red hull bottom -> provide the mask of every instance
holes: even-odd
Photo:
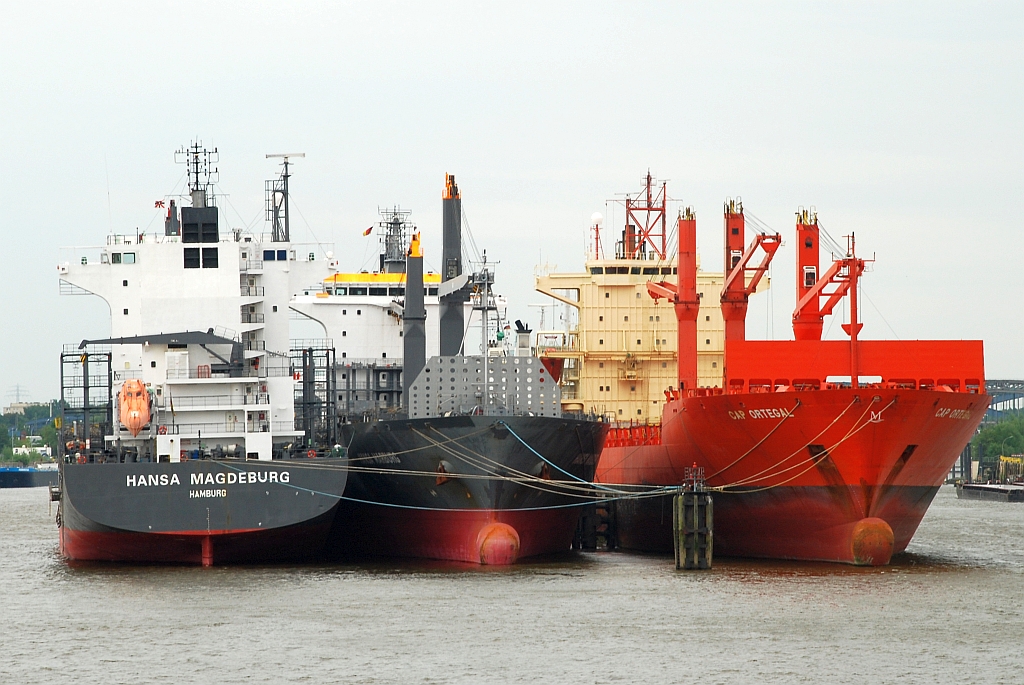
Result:
[[[570,550],[579,517],[579,509],[575,507],[545,510],[489,510],[485,509],[447,510],[420,510],[391,508],[382,506],[347,503],[338,515],[338,522],[343,528],[336,531],[332,545],[343,554],[422,558],[494,565],[511,564],[522,558]]]
[[[854,488],[809,487],[781,487],[754,493],[713,493],[715,555],[842,562],[860,565],[885,565],[892,555],[905,550],[938,489],[924,486],[890,488],[869,517],[865,517],[852,506]],[[656,552],[669,552],[673,550],[671,497],[618,501],[618,544],[620,548]]]
[[[75,530],[63,525],[60,529],[60,552],[66,559],[78,561],[105,561],[135,563],[169,563],[210,565],[229,563],[250,563],[306,559],[315,557],[323,552],[330,530],[330,517],[321,521],[271,530],[237,531],[209,534],[199,532],[153,534],[114,530]]]

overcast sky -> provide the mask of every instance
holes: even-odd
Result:
[[[277,171],[267,152],[306,152],[293,169],[293,239],[333,241],[345,267],[357,269],[368,252],[362,230],[377,220],[377,206],[403,205],[423,231],[428,265],[439,261],[443,174],[456,173],[475,241],[499,262],[498,279],[513,316],[538,324],[532,273],[539,263],[580,271],[589,217],[619,193],[634,191],[647,170],[669,182],[669,195],[696,209],[703,266],[721,269],[722,200],[741,195],[747,210],[787,239],[774,264],[772,294],[754,297],[747,322],[750,337],[792,337],[794,211],[814,205],[822,223],[835,238],[855,231],[861,254],[878,258],[865,280],[865,337],[984,339],[989,378],[1024,378],[1021,217],[1024,3],[1002,3],[458,3],[292,3],[276,2],[17,3],[5,7],[0,26],[0,265],[0,392],[5,405],[18,384],[36,401],[58,396],[58,355],[63,343],[109,334],[109,311],[96,297],[59,297],[56,267],[60,246],[102,244],[107,233],[161,228],[152,202],[174,191],[184,170],[173,163],[173,151],[196,137],[219,150],[223,224],[262,227],[263,182]]]

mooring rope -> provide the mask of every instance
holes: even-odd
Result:
[[[729,485],[739,484],[757,477],[780,466],[799,454],[805,449],[807,444],[812,444],[836,424],[859,400],[856,398],[826,426],[816,435],[792,453],[779,461],[766,467],[757,473],[735,482]],[[864,415],[864,414],[854,422],[855,426]]]
[[[765,478],[776,476],[799,467],[804,463],[810,462],[807,467],[785,480],[778,483],[758,488],[742,490],[743,493],[761,492],[785,485],[806,473],[830,456],[833,451],[873,422],[870,420],[865,422],[861,425],[857,426],[874,403],[881,399],[872,399],[867,409],[856,421],[846,435],[837,442],[819,453],[782,471],[765,476]],[[721,486],[713,489],[726,493],[726,488],[738,486],[745,482],[750,482],[753,477],[725,486]],[[886,410],[896,402],[895,398],[880,411],[879,415]],[[764,480],[763,477],[757,480]]]

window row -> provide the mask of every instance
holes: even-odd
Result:
[[[677,274],[677,267],[614,267],[610,266],[608,267],[590,267],[590,273],[594,275],[611,274],[636,275],[668,275]]]
[[[203,248],[184,248],[184,268],[188,269],[193,268],[218,268],[219,263],[218,248],[214,247],[210,248],[205,247]]]

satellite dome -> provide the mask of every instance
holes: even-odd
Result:
[[[591,218],[591,224],[594,225],[599,225],[597,226],[603,225],[603,221],[604,217],[600,212],[595,212]]]

